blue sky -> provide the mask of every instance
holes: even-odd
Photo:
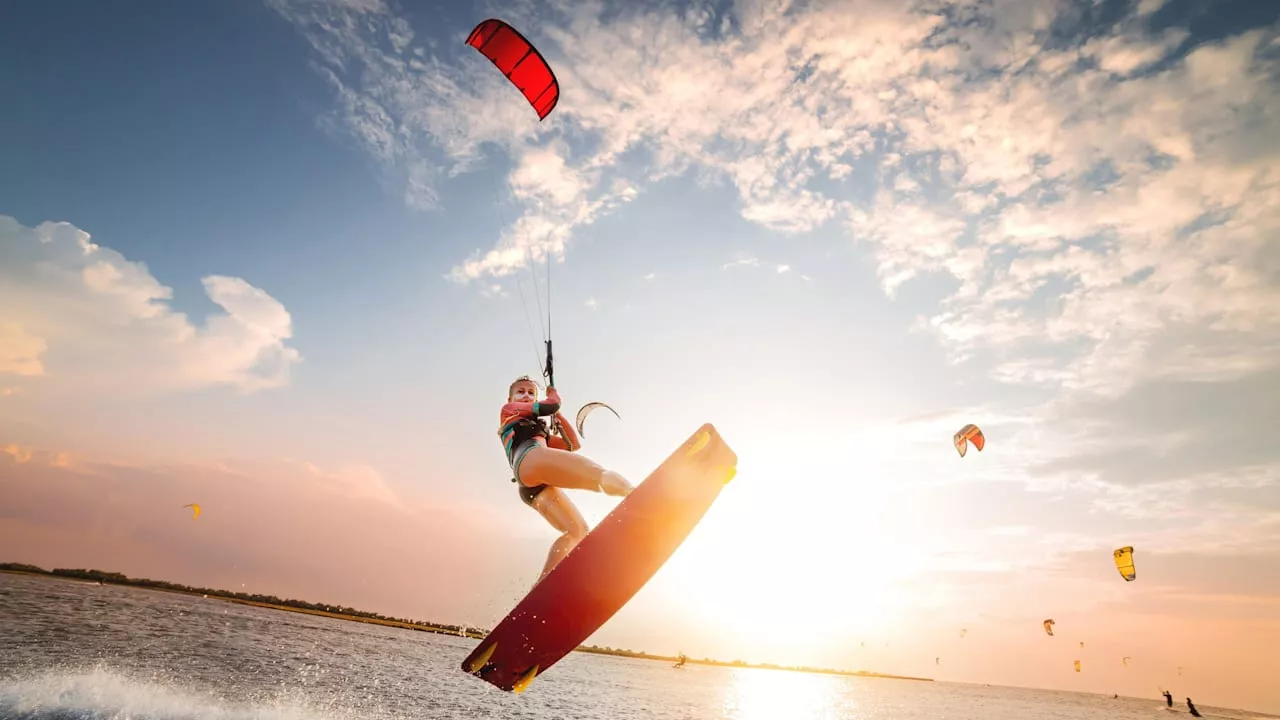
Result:
[[[1248,668],[1280,643],[1280,587],[1255,569],[1280,565],[1280,456],[1269,436],[1280,391],[1280,205],[1277,11],[1252,2],[959,3],[941,12],[926,3],[521,3],[481,8],[277,0],[263,3],[25,4],[0,15],[0,86],[13,102],[0,121],[0,447],[21,508],[0,516],[0,539],[29,562],[88,565],[209,585],[253,587],[441,621],[494,623],[535,577],[552,531],[516,499],[495,433],[496,411],[513,376],[536,371],[538,325],[531,278],[543,285],[550,250],[557,382],[570,407],[605,399],[623,416],[593,416],[584,452],[638,481],[701,422],[714,422],[741,458],[739,476],[678,556],[596,639],[603,644],[664,643],[688,652],[935,674],[934,656],[984,651],[943,667],[949,679],[1137,692],[1173,671],[1169,654],[1202,636],[1227,639],[1192,675],[1202,694],[1256,707],[1280,707],[1274,688]],[[561,81],[561,103],[544,123],[464,37],[485,16],[504,17],[542,49]],[[1071,663],[1009,630],[1049,612],[1102,638],[1130,622],[1135,646],[1098,651],[1152,659],[1127,675],[1062,673]],[[202,497],[201,534],[154,518],[120,498],[177,507]],[[819,619],[826,634],[742,632],[763,614]],[[966,421],[986,429],[989,447],[959,460],[949,436]],[[1118,581],[1110,549],[1135,544],[1147,584]],[[592,523],[615,501],[576,497]],[[73,525],[51,510],[75,502],[90,522]],[[936,637],[963,625],[967,645],[939,647]],[[852,650],[871,636],[891,643],[873,658]],[[307,520],[279,520],[290,507],[308,507]],[[407,583],[400,563],[422,569]]]

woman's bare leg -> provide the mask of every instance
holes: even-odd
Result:
[[[615,472],[607,471],[589,458],[572,452],[541,446],[530,449],[519,465],[519,481],[526,486],[535,487],[543,484],[558,488],[581,489],[604,492],[609,495],[624,496],[633,488],[628,482]]]
[[[585,537],[588,531],[587,524],[576,507],[562,491],[555,487],[547,487],[534,498],[532,505],[554,528],[562,533],[552,545],[543,569],[538,579],[538,583]]]

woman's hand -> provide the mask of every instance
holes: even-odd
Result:
[[[558,433],[565,442],[569,451],[577,451],[581,446],[581,442],[569,421],[559,411],[554,414],[553,425],[556,429]]]

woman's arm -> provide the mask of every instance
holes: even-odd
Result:
[[[532,403],[522,402],[508,402],[502,407],[501,416],[507,418],[518,416],[523,417],[543,417],[558,414],[560,407],[558,395],[556,398]]]

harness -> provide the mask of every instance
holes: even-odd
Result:
[[[540,418],[532,417],[522,417],[508,424],[505,428],[511,432],[509,446],[512,451],[524,443],[536,437],[549,438],[550,432],[546,425]]]
[[[521,417],[508,422],[500,431],[509,461],[514,465],[516,450],[526,443],[538,437],[549,439],[550,435],[550,429],[539,417]],[[518,482],[513,474],[511,482]]]

